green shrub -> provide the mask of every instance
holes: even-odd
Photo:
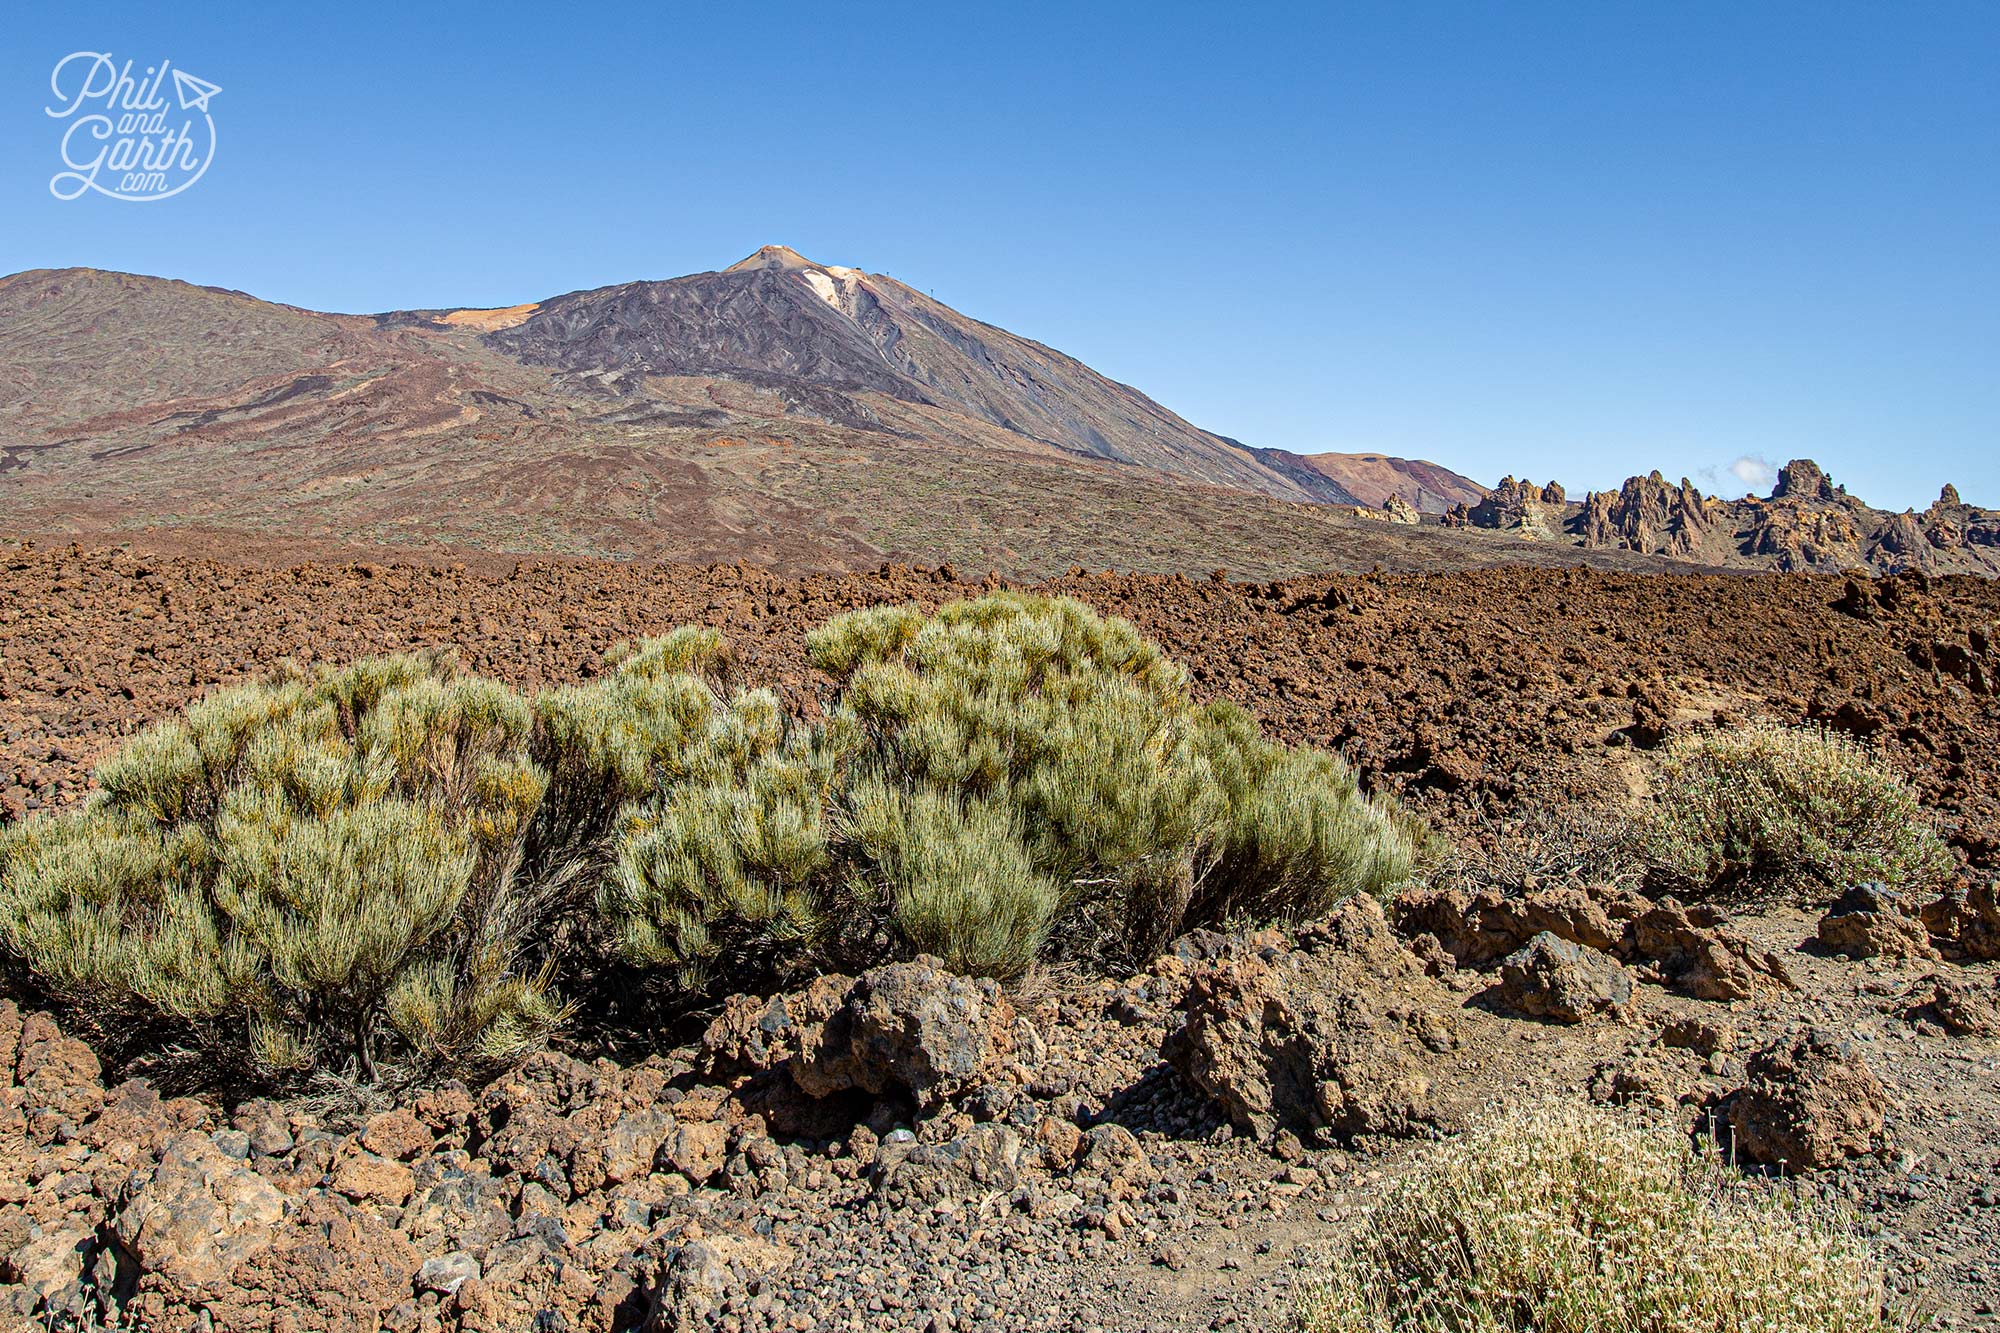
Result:
[[[1688,897],[1722,893],[1789,896],[1805,903],[1824,904],[1858,882],[1875,880],[1913,891],[1934,887],[1951,874],[1953,859],[1907,782],[1858,742],[1837,733],[1759,725],[1737,730],[1710,730],[1670,743],[1657,776],[1646,840],[1656,879]]]
[[[657,793],[634,807],[602,905],[630,960],[675,971],[685,985],[711,984],[713,967],[725,961],[738,981],[771,960],[857,966],[882,950],[934,952],[960,971],[1010,976],[1051,952],[1144,954],[1189,925],[1309,917],[1354,891],[1381,892],[1408,877],[1422,835],[1387,803],[1369,801],[1336,758],[1268,743],[1240,708],[1192,704],[1183,671],[1125,621],[1101,618],[1079,602],[1006,593],[947,605],[932,617],[905,606],[840,616],[808,637],[810,652],[838,689],[819,727],[788,726],[773,702],[742,694],[732,702],[691,673],[678,677],[706,724]],[[631,661],[677,661],[677,654],[643,646]]]
[[[723,691],[732,663],[717,631],[691,628],[614,650],[603,678],[528,699],[434,659],[396,656],[219,692],[139,734],[97,772],[101,791],[82,810],[8,830],[0,844],[0,946],[45,989],[108,1032],[142,1043],[182,1043],[267,1082],[351,1069],[359,1075],[504,1060],[537,1044],[565,1014],[550,985],[559,969],[588,986],[624,985],[606,950],[694,1000],[779,976],[927,951],[963,972],[1011,977],[1047,956],[1143,955],[1189,925],[1309,917],[1352,892],[1382,892],[1408,876],[1422,833],[1390,805],[1365,798],[1338,759],[1267,742],[1240,708],[1192,704],[1183,671],[1123,621],[1101,618],[1077,602],[1006,594],[953,604],[930,618],[906,607],[844,615],[810,636],[811,654],[837,685],[815,723],[790,715],[771,690]]]
[[[519,974],[505,914],[524,836],[546,781],[527,753],[532,716],[526,701],[495,683],[457,676],[445,659],[373,659],[340,671],[223,691],[144,731],[98,771],[101,792],[77,813],[34,821],[17,832],[0,869],[0,941],[46,988],[107,1032],[186,1042],[263,1080],[349,1066],[372,1080],[380,1055],[426,1064],[506,1059],[538,1042],[560,1014],[539,978]]]
[[[823,918],[820,887],[832,863],[825,820],[834,773],[830,758],[808,729],[793,726],[770,691],[747,692],[727,704],[703,682],[684,677],[673,686],[702,701],[699,725],[690,725],[671,765],[660,770],[657,791],[628,808],[599,905],[629,961],[669,971],[676,986],[690,993],[816,961]]]
[[[1882,1312],[1885,1292],[1881,1266],[1838,1215],[1787,1192],[1757,1190],[1671,1132],[1635,1129],[1600,1111],[1555,1106],[1510,1114],[1431,1151],[1390,1193],[1302,1296],[1298,1324],[1307,1333],[1768,1333],[1884,1333],[1910,1325]]]

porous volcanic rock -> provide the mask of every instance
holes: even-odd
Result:
[[[1668,896],[1655,902],[1614,884],[1582,887],[1558,886],[1511,894],[1496,888],[1431,887],[1409,891],[1396,900],[1398,928],[1408,936],[1433,935],[1460,966],[1482,967],[1515,952],[1541,933],[1614,957],[1641,970],[1641,977],[1707,1000],[1744,999],[1762,989],[1790,987],[1791,981],[1782,961],[1729,926],[1727,915],[1709,904],[1687,906]]]
[[[1501,962],[1497,1001],[1514,1012],[1562,1023],[1576,1023],[1596,1014],[1605,1014],[1625,1022],[1637,1016],[1633,974],[1609,956],[1544,931]]]
[[[1888,1103],[1886,1089],[1850,1045],[1831,1032],[1816,1029],[1800,1037],[1780,1040],[1754,1054],[1747,1063],[1747,1084],[1730,1102],[1729,1121],[1737,1150],[1749,1160],[1796,1171],[1819,1170],[1869,1151],[1883,1125]]]
[[[734,996],[704,1035],[703,1046],[712,1067],[758,1072],[783,1068],[799,1091],[815,1099],[855,1090],[878,1096],[895,1091],[908,1094],[920,1108],[934,1107],[946,1097],[969,1087],[1008,1048],[1012,1009],[993,981],[954,976],[935,959],[922,958],[869,970],[856,979],[822,976],[803,992],[767,1000]]]
[[[1792,988],[1793,980],[1781,959],[1727,926],[1727,915],[1706,904],[1687,906],[1668,896],[1632,923],[1629,949],[1631,957],[1644,960],[1649,971],[1667,985],[1701,1000],[1743,1000],[1765,990]]]
[[[1397,928],[1406,935],[1431,934],[1461,967],[1482,967],[1518,950],[1542,932],[1603,953],[1624,954],[1632,922],[1648,910],[1649,904],[1643,896],[1612,886],[1571,887],[1561,886],[1512,895],[1495,888],[1434,887],[1411,890],[1399,896],[1394,905]]]
[[[1981,961],[2000,959],[2000,880],[1955,885],[1936,900],[1921,909],[1921,919],[1933,938],[1943,950],[1952,956]]]
[[[1877,881],[1856,885],[1843,894],[1817,924],[1817,941],[1829,951],[1854,958],[1935,959],[1939,956],[1930,940],[1929,933],[1905,897]]]
[[[1952,1035],[1980,1038],[2000,1037],[2000,978],[1939,973],[1923,978],[1910,992],[1908,1014],[1912,1019],[1929,1019]]]
[[[1432,1085],[1434,1058],[1457,1044],[1452,1000],[1397,941],[1380,907],[1370,898],[1354,898],[1343,904],[1325,924],[1299,931],[1296,950],[1273,950],[1270,957],[1236,952],[1195,966],[1181,1005],[1186,1020],[1166,1036],[1161,1055],[1178,1073],[1221,1105],[1239,1128],[1265,1141],[1282,1129],[1320,1144],[1365,1135],[1408,1136],[1454,1122],[1454,1113]]]

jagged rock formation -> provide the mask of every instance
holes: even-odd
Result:
[[[1513,532],[1524,538],[1535,540],[1560,541],[1564,538],[1567,502],[1563,487],[1552,481],[1538,491],[1530,481],[1509,475],[1486,497],[1465,511],[1463,524],[1475,527]],[[1449,518],[1454,526],[1460,525],[1454,510]]]
[[[1834,501],[1845,495],[1845,488],[1836,488],[1827,474],[1813,460],[1792,460],[1781,469],[1771,498],[1775,500],[1788,499],[1811,501]]]
[[[1938,499],[1918,518],[1918,525],[1932,546],[1946,552],[1971,547],[2000,547],[2000,515],[1963,503],[1956,486],[1945,484]]]
[[[1781,469],[1771,496],[1728,501],[1704,495],[1685,478],[1675,487],[1658,471],[1628,479],[1619,490],[1587,493],[1580,505],[1570,505],[1555,482],[1537,492],[1531,484],[1508,477],[1479,504],[1455,506],[1440,519],[1445,526],[1488,528],[1546,540],[1567,540],[1587,549],[1627,551],[1713,566],[1827,572],[1863,567],[1882,574],[1971,572],[2000,575],[2000,513],[1967,505],[1949,484],[1924,514],[1875,510],[1837,484],[1811,459],[1794,460]]]
[[[1715,523],[1709,501],[1684,477],[1677,488],[1669,485],[1657,469],[1647,476],[1629,478],[1619,492],[1595,492],[1587,494],[1575,525],[1584,545],[1691,557]]]

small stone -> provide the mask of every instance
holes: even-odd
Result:
[[[482,1277],[482,1267],[475,1257],[464,1251],[453,1252],[426,1260],[418,1270],[417,1285],[420,1289],[450,1296],[455,1295],[464,1282]]]

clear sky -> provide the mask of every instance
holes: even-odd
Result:
[[[896,276],[973,315],[1066,350],[1213,431],[1302,452],[1378,450],[1431,458],[1490,483],[1506,472],[1598,488],[1652,467],[1730,492],[1762,461],[1809,455],[1874,503],[1922,506],[1950,479],[1972,500],[2000,506],[2000,24],[1996,3],[1393,3],[1245,7],[1219,4],[735,5],[279,4],[11,5],[0,55],[0,271],[79,264],[173,276],[336,311],[515,303],[579,288],[722,267],[766,243]],[[172,63],[217,85],[213,168],[180,196],[146,203],[52,197],[60,124],[46,115],[54,63],[75,50]]]

